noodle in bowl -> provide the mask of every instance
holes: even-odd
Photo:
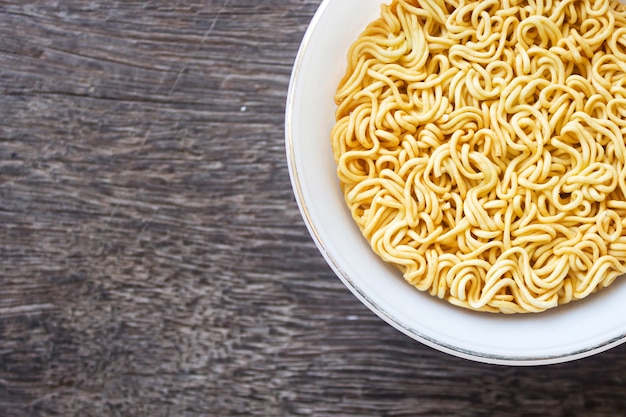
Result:
[[[395,1],[381,10],[381,1],[329,0],[322,3],[303,40],[292,74],[286,114],[287,154],[294,191],[306,225],[324,257],[347,287],[377,315],[412,338],[445,352],[482,362],[521,365],[556,363],[592,355],[622,343],[626,334],[626,287],[620,279],[626,259],[620,252],[624,198],[618,183],[623,143],[619,105],[624,98],[617,92],[609,110],[616,127],[592,124],[603,115],[595,99],[574,99],[566,106],[561,93],[569,76],[584,78],[587,68],[567,64],[566,53],[594,53],[568,44],[547,24],[533,26],[522,22],[507,29],[505,22],[472,23],[481,30],[479,37],[501,51],[496,60],[463,51],[468,31],[459,25],[458,32],[443,40],[441,28],[407,35],[416,44],[429,37],[431,50],[452,51],[438,61],[402,50],[393,38],[421,13],[430,13],[434,22],[456,12],[458,22],[472,24],[471,11],[452,8],[437,10],[445,2],[421,1],[418,14],[411,12],[417,1]],[[508,208],[510,223],[545,231],[545,226],[533,226],[524,210],[544,204],[538,215],[563,233],[563,238],[547,233],[528,236],[504,231],[492,219],[507,219],[506,195],[515,187],[535,190]],[[557,147],[567,140],[571,120],[613,132],[607,143],[589,150],[594,138],[578,147],[590,161],[564,157]],[[570,201],[589,197],[591,224],[569,236],[586,235],[591,230],[601,237],[588,239],[609,248],[581,250],[597,257],[575,262],[575,241],[566,242],[567,232],[585,214]],[[588,70],[614,74],[620,71],[610,55],[619,56],[620,27],[615,26],[603,46],[613,42],[615,53],[604,52],[603,65]],[[434,69],[405,84],[394,77],[402,72],[400,59],[383,54],[383,49],[405,56],[405,67]],[[437,224],[418,225],[437,203],[449,210],[438,215],[448,227],[437,231]],[[409,103],[408,84],[429,88],[433,94],[415,94],[423,104]],[[488,31],[520,34],[514,45],[498,46],[498,35]],[[468,64],[476,82],[460,87],[459,68]],[[447,275],[426,279],[422,271],[444,262]],[[495,260],[507,261],[496,265],[508,284],[500,286],[486,265]],[[429,204],[406,208],[433,189],[442,191]],[[474,227],[473,241],[461,238],[468,251],[460,255],[457,236]],[[436,243],[421,260],[410,251],[425,243]],[[502,10],[500,2],[481,2],[484,22],[488,21],[489,7]],[[562,54],[558,61],[533,49],[533,44]],[[489,110],[489,105],[508,98],[499,108],[510,110],[508,115]],[[485,314],[468,309],[506,313],[550,311],[528,315]],[[468,134],[482,131],[496,131],[496,136],[477,139]],[[482,60],[492,73],[484,73],[470,61]],[[605,75],[607,92],[620,82]],[[531,105],[541,99],[550,110],[541,111]],[[539,3],[549,12],[562,2]],[[509,182],[496,193],[497,181],[507,177]],[[534,263],[546,280],[532,277]],[[556,141],[539,141],[531,136],[558,137]],[[533,81],[542,70],[549,82]],[[369,25],[365,43],[355,42]],[[516,77],[523,69],[528,71],[528,79]],[[533,252],[543,238],[546,248]],[[497,287],[478,287],[477,282],[489,283]],[[608,24],[585,27],[599,31]],[[364,64],[366,55],[379,61]],[[403,188],[405,182],[416,183],[420,186]],[[552,252],[564,254],[561,258],[549,257]],[[415,166],[401,169],[409,159]],[[481,271],[464,268],[480,264]],[[369,161],[362,156],[378,151]],[[582,57],[570,56],[573,62],[580,62]],[[515,143],[523,135],[526,143]],[[561,21],[576,23],[566,16]]]

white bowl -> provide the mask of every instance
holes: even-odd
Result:
[[[611,286],[586,299],[542,313],[510,316],[473,312],[458,308],[417,290],[404,281],[399,271],[380,260],[372,251],[352,219],[339,186],[329,138],[334,121],[334,92],[345,70],[348,48],[369,22],[379,16],[381,0],[323,0],[303,39],[293,70],[288,96],[286,114],[286,148],[291,179],[296,199],[307,227],[324,258],[347,287],[371,310],[388,323],[417,341],[455,356],[493,364],[534,365],[564,362],[592,355],[616,346],[626,341],[626,283],[620,278]]]

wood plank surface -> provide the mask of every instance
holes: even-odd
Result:
[[[320,0],[172,0],[95,2],[90,0],[34,1],[3,0],[0,9],[0,416],[514,416],[626,416],[626,346],[574,363],[534,368],[490,366],[451,357],[414,342],[390,327],[359,303],[332,273],[310,239],[293,199],[284,152],[284,108],[291,67],[304,32]]]

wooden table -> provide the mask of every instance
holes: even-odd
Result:
[[[0,416],[38,416],[611,416],[626,415],[626,346],[578,362],[537,368],[512,368],[484,365],[451,357],[414,342],[381,321],[354,298],[328,268],[307,233],[292,195],[284,150],[284,106],[291,69],[299,43],[320,0],[274,0],[32,1],[5,0],[0,3]]]

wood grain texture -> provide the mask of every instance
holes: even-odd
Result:
[[[0,1],[0,415],[5,416],[529,416],[617,416],[626,410],[626,346],[575,363],[528,369],[482,365],[444,355],[408,339],[375,317],[348,292],[325,264],[308,235],[291,194],[283,143],[284,102],[293,61],[303,34],[320,1],[310,0],[30,1]]]

